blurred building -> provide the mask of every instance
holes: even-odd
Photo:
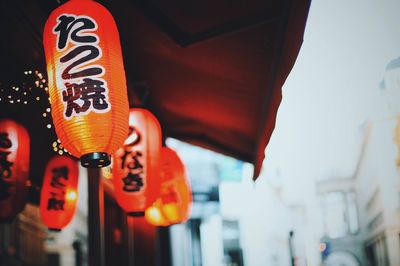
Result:
[[[354,178],[339,178],[335,179],[329,179],[317,183],[317,191],[319,199],[323,225],[323,235],[321,239],[320,250],[322,259],[325,265],[335,265],[356,266],[367,265],[364,254],[363,243],[363,237],[360,233],[357,203],[357,198],[355,190]]]
[[[87,174],[81,167],[79,181],[79,194],[77,210],[73,219],[69,225],[59,232],[48,230],[41,220],[39,206],[28,203],[23,211],[9,224],[0,224],[0,265],[9,266],[19,265],[30,266],[40,266],[44,265],[55,266],[83,266],[88,265],[87,252],[88,252],[87,241],[88,236],[87,217],[88,213],[87,200]]]
[[[33,266],[46,265],[47,261],[47,258],[44,245],[46,238],[46,227],[39,221],[41,221],[38,207],[31,204],[27,204],[23,212],[21,212],[10,224],[0,224],[0,265],[9,266],[17,266],[21,265]]]
[[[400,196],[399,151],[397,144],[398,140],[399,118],[388,118],[369,123],[364,129],[364,141],[359,161],[354,176],[350,178],[329,179],[318,183],[317,188],[319,196],[324,224],[324,235],[321,241],[321,253],[326,265],[341,265],[352,266],[360,265],[383,266],[396,266],[400,264]]]
[[[360,216],[360,232],[363,237],[365,251],[368,261],[374,266],[389,265],[391,266],[400,265],[400,177],[397,163],[398,153],[395,143],[395,130],[398,119],[388,119],[371,123],[370,127],[367,133],[367,139],[355,177],[355,186],[358,197],[358,201]]]
[[[184,161],[192,184],[194,202],[191,218],[186,224],[174,225],[170,227],[172,258],[173,265],[236,266],[250,265],[255,266],[261,265],[280,266],[307,266],[307,260],[305,236],[308,223],[306,217],[306,211],[304,205],[289,206],[280,194],[281,186],[272,184],[270,179],[264,177],[255,183],[251,179],[252,167],[248,164],[244,164],[234,159],[219,155],[179,142],[170,139],[166,143],[175,149]]]

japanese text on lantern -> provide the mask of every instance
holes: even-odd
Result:
[[[100,77],[105,74],[105,70],[103,66],[93,63],[102,58],[102,51],[99,45],[99,36],[94,32],[97,28],[97,24],[95,20],[86,16],[78,16],[67,14],[63,14],[57,18],[58,24],[53,28],[53,33],[57,35],[57,50],[63,55],[59,57],[59,63],[61,71],[61,78],[63,82],[64,88],[62,92],[62,98],[65,107],[64,118],[69,119],[75,116],[86,114],[90,112],[103,113],[110,111],[110,104],[108,100],[108,91],[107,82]]]
[[[48,200],[47,209],[50,210],[64,210],[65,199],[66,191],[66,185],[65,183],[68,179],[68,172],[69,172],[67,167],[60,167],[52,169],[52,175],[50,185],[53,189],[50,192],[50,197]],[[61,181],[64,180],[66,181]]]
[[[9,188],[11,185],[11,181],[12,175],[11,166],[14,164],[7,159],[7,158],[10,153],[11,152],[7,150],[12,146],[11,140],[8,137],[8,133],[4,132],[0,132],[0,149],[1,147],[0,154],[0,200],[2,200],[6,199],[10,196],[9,192]]]
[[[124,146],[124,152],[121,158],[121,167],[127,175],[122,179],[124,184],[122,189],[126,192],[137,192],[142,190],[144,185],[144,176],[143,153],[139,150],[135,148],[139,146],[141,139],[141,135],[135,128],[131,127],[129,129],[129,136]]]

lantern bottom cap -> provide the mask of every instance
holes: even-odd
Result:
[[[145,216],[145,212],[130,212],[126,214],[129,216],[136,217],[141,217]]]
[[[54,228],[48,228],[49,231],[56,232],[60,232],[61,230],[62,229]]]
[[[89,153],[84,155],[80,157],[81,163],[82,166],[88,168],[101,168],[110,165],[111,161],[111,157],[109,154],[102,152],[92,152],[94,153]]]

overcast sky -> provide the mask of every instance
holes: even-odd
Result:
[[[303,45],[295,65],[283,88],[283,99],[278,112],[276,127],[271,140],[266,150],[263,178],[277,178],[283,180],[285,189],[295,194],[302,189],[306,192],[306,186],[316,178],[346,177],[352,175],[358,159],[362,134],[362,123],[368,120],[383,118],[389,116],[387,109],[388,100],[396,106],[400,106],[400,98],[393,99],[392,90],[399,90],[399,80],[385,88],[382,82],[386,74],[385,69],[391,61],[395,69],[400,57],[400,1],[344,0],[313,0],[310,10]]]

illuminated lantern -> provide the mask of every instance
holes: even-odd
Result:
[[[30,141],[29,136],[25,128],[12,120],[0,120],[0,221],[5,222],[9,222],[20,212],[24,209],[30,183],[28,179],[29,173],[29,169]]]
[[[42,186],[40,202],[40,211],[43,223],[50,229],[56,230],[60,230],[68,224],[74,216],[76,208],[78,193],[78,173],[79,175],[78,163],[72,159],[66,156],[56,156],[50,160],[46,167]]]
[[[72,155],[81,159],[81,164],[85,167],[102,167],[110,164],[110,157],[124,142],[128,133],[128,126],[129,106],[128,102],[125,75],[118,31],[114,20],[110,13],[101,5],[91,0],[71,0],[53,11],[47,21],[45,26],[43,39],[46,58],[50,99],[52,108],[51,112],[56,132],[62,144]]]
[[[164,226],[184,222],[189,218],[192,199],[191,187],[187,177],[184,165],[176,153],[171,149],[163,146],[161,154],[161,161],[162,165],[161,174],[162,183],[161,188],[161,195],[153,205],[146,210],[146,220],[150,223],[157,226]]]
[[[160,155],[162,144],[161,128],[158,121],[153,114],[145,109],[139,108],[135,108],[131,110],[129,118],[129,135],[125,142],[123,147],[116,152],[113,158],[113,169],[112,167],[114,189],[117,202],[127,213],[136,216],[142,216],[147,207],[151,205],[159,195],[161,182],[159,174]]]

